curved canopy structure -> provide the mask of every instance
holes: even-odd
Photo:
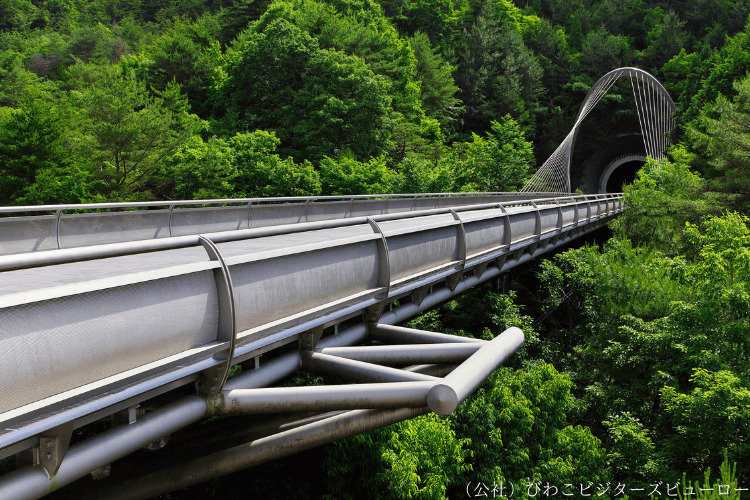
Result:
[[[578,130],[583,121],[620,77],[629,77],[639,120],[640,130],[643,138],[646,155],[661,160],[669,146],[668,133],[674,128],[673,117],[675,110],[675,105],[668,93],[657,79],[650,74],[638,68],[627,67],[613,70],[601,77],[590,89],[581,107],[574,125],[564,140],[521,190],[523,192],[571,192],[570,171],[572,154]]]

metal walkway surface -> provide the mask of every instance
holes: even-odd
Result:
[[[107,206],[35,207],[55,214],[0,219],[0,325],[0,353],[0,458],[17,454],[31,463],[0,478],[0,498],[31,498],[71,482],[173,432],[213,414],[346,411],[294,426],[246,452],[242,467],[270,458],[284,439],[311,446],[428,411],[448,414],[523,342],[523,334],[512,329],[489,343],[461,341],[449,336],[387,326],[400,323],[515,266],[601,226],[623,210],[622,195],[563,196],[524,200],[497,193],[486,196],[388,197],[258,205],[258,200],[217,200],[242,206],[181,208],[173,201],[162,210],[62,215],[63,210],[100,209]],[[264,389],[301,368],[361,383],[294,390]],[[114,414],[125,424],[68,448],[73,430]],[[142,490],[128,488],[137,497],[180,486],[186,470],[176,470]],[[143,415],[137,404],[184,390],[194,384],[193,394]],[[218,474],[239,466],[215,456],[206,462],[192,464],[193,469]],[[370,338],[385,342],[386,346],[350,347]],[[230,366],[242,364],[243,373],[229,379]]]

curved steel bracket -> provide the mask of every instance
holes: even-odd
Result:
[[[208,238],[200,235],[199,240],[206,251],[210,260],[220,262],[220,267],[213,270],[218,297],[219,317],[217,337],[217,341],[229,343],[225,349],[215,354],[213,358],[220,359],[222,363],[204,372],[201,380],[197,383],[199,392],[208,395],[214,395],[221,391],[227,379],[236,343],[237,328],[236,313],[232,281],[229,268],[216,245]]]
[[[55,234],[57,249],[61,249],[60,238],[60,227],[62,211],[61,209],[57,210],[56,209],[55,218],[56,216],[55,230]]]
[[[169,206],[168,224],[169,236],[172,237],[173,235],[173,221],[174,209],[175,205],[173,204]]]
[[[563,211],[560,202],[558,198],[555,198],[554,200],[557,207],[558,213],[557,232],[558,236],[561,232],[562,234],[563,226]]]
[[[504,230],[503,245],[509,248],[512,242],[512,227],[509,214],[503,204],[498,204],[498,208],[503,212],[504,216],[504,223],[505,225]]]
[[[389,251],[386,237],[378,223],[372,218],[368,216],[367,221],[375,233],[382,237],[378,241],[379,267],[378,282],[378,286],[384,289],[379,295],[380,302],[375,306],[368,308],[365,318],[367,322],[377,322],[385,308],[386,301],[389,295],[391,283]]]
[[[446,279],[446,284],[450,290],[455,290],[455,289],[462,278],[466,263],[467,254],[466,235],[465,228],[463,222],[458,214],[455,210],[451,209],[449,211],[455,220],[459,223],[456,227],[457,233],[457,258],[460,262],[456,267],[456,273],[453,274]]]

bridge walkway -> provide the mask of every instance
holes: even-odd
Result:
[[[296,223],[48,250],[18,252],[0,257],[0,347],[7,356],[0,368],[0,456],[29,456],[33,465],[0,478],[0,494],[25,498],[71,481],[221,408],[250,405],[256,413],[287,406],[295,411],[362,410],[340,427],[352,432],[418,411],[449,412],[523,341],[515,331],[497,342],[500,351],[480,348],[473,355],[463,347],[432,347],[434,336],[423,347],[407,348],[398,342],[384,352],[325,351],[362,343],[376,332],[401,322],[537,256],[601,226],[623,210],[621,195],[594,195],[505,201],[455,200],[452,206]],[[331,388],[325,396],[296,394],[244,395],[233,391],[270,386],[301,368],[349,377],[358,387]],[[73,430],[111,415],[126,415],[147,431],[118,428],[96,448],[83,442],[66,450]],[[484,365],[488,373],[457,391],[446,371],[436,368],[435,375],[399,375],[422,365],[444,365],[452,371],[461,360],[466,363],[461,381]],[[156,401],[196,383],[199,393],[139,418],[135,406],[146,401]],[[320,426],[334,425],[326,419],[303,430],[306,439],[277,436],[268,439],[320,442]],[[230,366],[257,367],[228,380]],[[39,451],[50,442],[54,452],[46,462]],[[396,391],[394,383],[422,383]]]

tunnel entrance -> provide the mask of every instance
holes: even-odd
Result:
[[[599,187],[599,192],[606,193],[621,192],[624,184],[630,184],[635,180],[637,171],[645,164],[646,158],[642,153],[623,155],[610,162],[604,170],[600,178]]]
[[[606,187],[605,192],[609,193],[616,192],[621,192],[623,184],[630,184],[635,180],[637,171],[646,163],[642,161],[632,161],[622,165],[613,172],[608,181]]]

